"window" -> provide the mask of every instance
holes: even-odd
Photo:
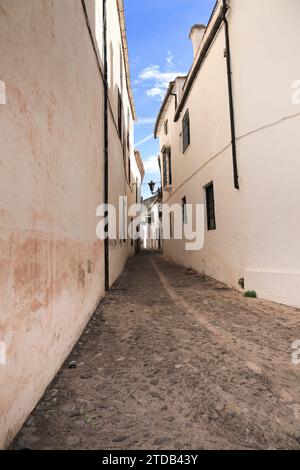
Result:
[[[122,97],[119,89],[118,92],[118,132],[120,139],[122,136],[122,118],[123,108]]]
[[[131,183],[131,165],[130,154],[128,157],[128,179],[130,185]]]
[[[173,237],[173,214],[172,211],[169,215],[170,221],[169,219],[170,223],[170,239],[174,238]]]
[[[171,161],[171,149],[172,148],[168,147],[164,149],[163,154],[163,180],[164,188],[172,185],[172,180]]]
[[[183,197],[182,200],[182,216],[183,224],[186,224],[187,222],[187,213],[186,208],[187,202],[186,197]]]
[[[130,135],[128,131],[127,133],[127,148],[129,152],[130,150]]]
[[[164,134],[167,135],[168,135],[168,120],[165,120],[164,123]]]
[[[206,194],[206,199],[207,219],[207,226],[208,230],[216,230],[215,208],[214,195],[214,187],[213,183],[211,183],[205,188]]]
[[[126,161],[127,157],[126,140],[125,133],[124,131],[123,136],[122,142],[123,156],[124,168],[126,172]]]
[[[188,109],[184,116],[182,123],[182,130],[183,148],[183,153],[184,153],[190,144],[190,125],[189,112]]]

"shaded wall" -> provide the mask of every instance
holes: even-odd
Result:
[[[7,365],[0,367],[0,447],[7,443],[31,411],[77,339],[104,292],[103,244],[96,239],[96,208],[103,200],[103,89],[87,30],[80,1],[42,0],[0,0],[0,78],[6,85],[6,105],[0,105],[0,340],[5,341],[7,349]]]

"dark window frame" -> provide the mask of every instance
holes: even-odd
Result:
[[[127,133],[127,149],[130,153],[131,148],[130,150],[130,134],[128,130]]]
[[[167,135],[168,135],[169,129],[168,120],[167,118],[164,122],[164,134]]]
[[[182,123],[182,136],[183,154],[187,150],[190,145],[191,141],[190,134],[190,123],[189,110],[187,110],[183,118]]]
[[[128,179],[130,185],[131,183],[131,165],[130,154],[128,157]]]
[[[173,217],[174,213],[172,212],[171,211],[169,215],[170,229],[170,239],[173,239],[174,235],[173,224]]]
[[[214,187],[214,183],[212,182],[205,186],[206,205],[207,225],[207,230],[210,231],[216,230],[216,219],[215,204]]]
[[[118,88],[118,132],[120,139],[122,139],[123,123],[123,107],[122,96],[120,91]]]
[[[121,141],[123,153],[123,157],[125,172],[126,170],[126,163],[127,157],[126,140],[125,133],[123,133],[123,138],[121,138]]]
[[[184,225],[187,224],[187,213],[186,208],[187,204],[187,200],[186,196],[184,196],[181,201],[182,203],[182,221]]]

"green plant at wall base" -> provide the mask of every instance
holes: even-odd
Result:
[[[94,420],[95,419],[91,416],[85,413],[84,411],[80,410],[81,417],[82,415],[86,423],[90,425],[91,427],[95,427],[96,422],[95,424]]]
[[[242,289],[246,288],[245,287],[245,280],[244,278],[240,278],[238,282],[238,284],[241,288]]]
[[[244,293],[244,297],[251,298],[257,298],[257,293],[254,291],[248,291]]]

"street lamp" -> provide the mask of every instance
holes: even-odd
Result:
[[[154,195],[155,191],[155,189],[156,183],[152,181],[148,183],[151,193],[152,194]]]
[[[156,195],[160,201],[162,196],[162,191],[160,187],[155,191],[155,188],[156,184],[160,184],[158,183],[156,183],[152,181],[148,183],[150,190],[152,195]]]

